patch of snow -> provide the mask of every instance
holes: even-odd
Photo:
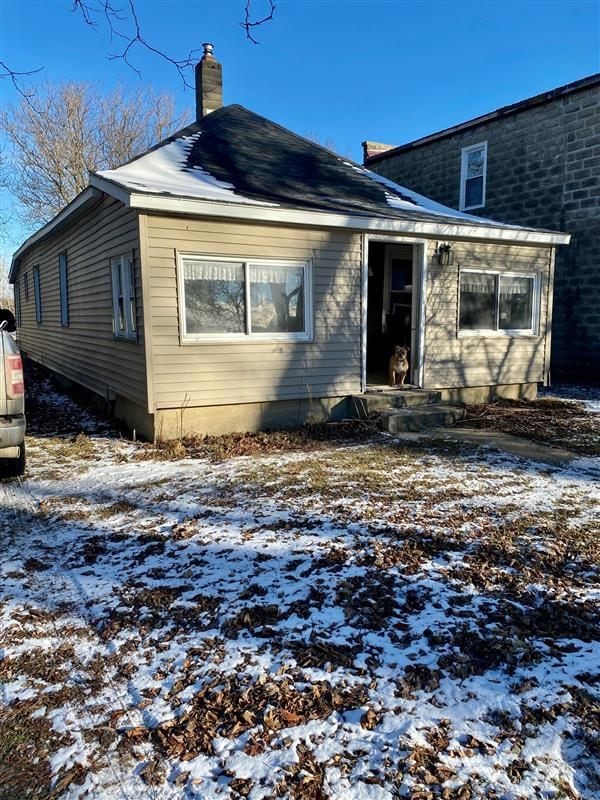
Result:
[[[264,206],[273,206],[277,204],[250,199],[236,192],[232,184],[219,180],[199,167],[190,168],[186,166],[189,154],[201,135],[201,131],[188,136],[183,136],[157,148],[123,166],[110,170],[103,170],[96,173],[101,177],[114,182],[133,191],[203,199],[208,200]]]

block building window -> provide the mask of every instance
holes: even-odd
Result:
[[[480,272],[463,270],[460,275],[459,332],[476,332],[510,334],[536,334],[537,325],[539,302],[539,281],[537,276],[487,272]]]
[[[258,338],[308,340],[311,336],[311,310],[310,269],[308,263],[260,260],[254,261],[222,260],[183,254],[179,260],[179,283],[181,338],[188,341],[240,338]]]
[[[460,205],[460,211],[485,207],[487,160],[487,141],[462,148],[461,155]]]
[[[136,321],[135,279],[133,254],[116,256],[111,259],[111,271],[113,302],[113,330],[115,338],[135,340],[137,336]]]

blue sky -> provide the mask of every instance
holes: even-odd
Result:
[[[335,145],[339,151],[360,161],[360,142],[366,138],[399,144],[600,70],[600,0],[345,0],[278,0],[274,20],[256,31],[259,46],[248,42],[239,23],[243,19],[245,0],[136,0],[142,32],[152,44],[180,58],[205,41],[215,42],[215,54],[223,65],[225,103],[239,103],[302,134],[309,133]],[[71,10],[72,0],[0,0],[0,50],[2,60],[19,71],[41,66],[45,69],[31,80],[101,80],[108,86],[139,82],[139,77],[120,60],[111,61],[106,57],[117,48],[105,28],[90,29]],[[193,109],[193,92],[185,91],[175,70],[162,60],[138,50],[131,57],[142,73],[141,81],[174,93],[181,108]],[[2,104],[13,102],[17,96],[7,80],[0,82]],[[252,0],[257,14],[262,14],[268,3]],[[20,232],[14,232],[3,252],[11,251]],[[125,7],[127,0],[112,0]]]

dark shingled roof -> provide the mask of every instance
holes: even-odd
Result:
[[[189,172],[190,176],[199,169],[216,179],[231,185],[235,195],[288,208],[330,212],[356,216],[414,219],[515,228],[450,209],[376,175],[320,146],[239,105],[228,105],[205,116],[202,120],[179,131],[127,165],[132,165],[174,141],[199,133],[188,152],[185,166],[172,168]],[[131,190],[187,196],[185,191],[153,189],[149,178],[147,186],[134,186],[118,169],[99,173],[100,177],[122,184]],[[390,196],[407,204],[406,209],[396,207],[388,202]],[[229,203],[237,199],[231,195]]]

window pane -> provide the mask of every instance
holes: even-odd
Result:
[[[305,332],[305,300],[304,269],[300,267],[282,267],[258,266],[250,268],[251,326],[253,333],[270,333]]]
[[[129,297],[128,311],[129,315],[129,330],[131,334],[134,334],[136,330],[136,319],[135,296],[135,276],[134,263],[133,259],[128,259],[128,279],[129,285],[128,289]]]
[[[501,276],[499,288],[499,328],[505,330],[531,330],[533,326],[533,301],[534,281],[533,277],[523,277]]]
[[[468,178],[465,183],[465,207],[481,206],[483,202],[483,177]]]
[[[204,262],[189,260],[183,260],[183,270],[186,325],[186,331],[190,334],[235,333],[245,333],[245,290],[243,265],[235,262]]]
[[[484,162],[483,153],[483,149],[478,150],[467,153],[467,178],[471,178],[478,177],[483,175],[483,166]]]
[[[460,329],[466,330],[489,329],[495,329],[495,276],[482,273],[462,272],[460,282]]]

